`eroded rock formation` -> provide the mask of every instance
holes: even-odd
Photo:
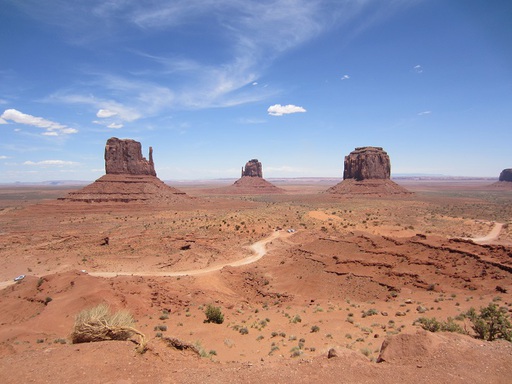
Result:
[[[343,181],[325,191],[335,195],[367,195],[380,196],[410,194],[406,189],[393,182],[390,178],[391,165],[389,155],[380,147],[358,147],[344,158],[344,166]]]
[[[134,140],[128,139],[121,140],[113,136],[112,138],[108,139],[105,148],[105,166],[106,174],[118,174],[141,175],[147,175],[156,176],[152,154],[152,147],[149,148],[149,161],[145,159],[142,155],[141,143]]]
[[[183,192],[167,185],[156,177],[151,146],[149,150],[149,161],[142,156],[141,143],[130,139],[122,140],[114,137],[107,140],[104,153],[106,174],[91,184],[78,191],[70,193],[60,200],[93,203],[115,203],[119,202],[128,203],[135,202],[150,203],[159,202],[183,204],[189,197]]]
[[[358,147],[347,156],[345,157],[344,164],[344,170],[343,179],[354,179],[358,181],[372,179],[390,179],[391,166],[388,154],[380,147]]]
[[[215,194],[245,194],[249,195],[260,194],[281,194],[286,192],[282,189],[263,179],[262,168],[262,163],[256,159],[252,159],[246,163],[245,167],[242,167],[241,178],[237,180],[231,185],[227,187],[218,188],[208,191]]]
[[[512,168],[508,168],[510,169],[505,169],[500,173],[499,180],[500,181],[512,182]]]
[[[252,159],[246,163],[245,168],[243,166],[242,169],[241,177],[247,176],[250,177],[256,177],[263,178],[262,171],[262,164],[256,159]]]

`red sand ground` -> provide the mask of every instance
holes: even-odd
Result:
[[[68,190],[0,189],[0,280],[6,283],[0,293],[0,382],[86,382],[90,383],[219,382],[259,383],[268,380],[278,383],[340,382],[509,383],[512,376],[512,343],[503,341],[487,342],[464,335],[445,333],[425,333],[413,321],[422,316],[443,320],[492,302],[512,309],[512,232],[509,224],[512,216],[512,196],[509,191],[487,190],[484,185],[409,183],[406,187],[416,195],[391,198],[332,198],[321,193],[328,185],[282,185],[288,194],[230,197],[205,196],[194,186],[179,188],[192,196],[203,196],[192,204],[87,204],[54,201]],[[69,338],[77,312],[100,303],[107,303],[114,309],[128,309],[137,321],[136,325],[150,340],[146,354],[137,353],[131,341],[111,341],[70,345]],[[253,263],[240,266],[226,266],[218,271],[190,276],[163,277],[158,275],[220,267],[252,256],[251,245],[276,233],[283,234],[265,243],[266,254]],[[198,347],[204,357],[170,348],[163,338],[172,336]],[[205,323],[204,308],[208,303],[220,307],[226,319],[222,325]],[[496,222],[505,224],[497,236],[479,244],[457,238],[482,238],[493,230]],[[116,272],[130,275],[107,278],[90,275],[103,272]],[[472,333],[469,321],[461,319],[456,322]],[[27,274],[23,281],[11,285],[13,276]],[[327,359],[327,351],[334,347],[339,357]],[[157,331],[154,327],[166,325],[166,331]],[[384,339],[389,345],[381,351]]]

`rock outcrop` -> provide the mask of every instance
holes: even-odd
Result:
[[[98,203],[106,202],[115,203],[119,202],[128,203],[136,202],[149,203],[161,202],[170,203],[182,203],[189,198],[185,193],[167,185],[156,177],[151,146],[149,150],[149,161],[142,156],[141,146],[139,142],[129,139],[122,140],[114,137],[107,140],[105,148],[105,168],[106,174],[91,184],[78,191],[70,193],[60,200],[77,202]]]
[[[344,164],[343,181],[325,191],[334,195],[371,195],[375,196],[398,195],[410,194],[409,191],[390,180],[391,167],[389,155],[380,147],[359,147],[344,158]]]
[[[381,147],[358,147],[347,156],[345,157],[344,164],[344,170],[343,179],[354,179],[358,181],[372,179],[390,179],[391,168],[389,156]]]
[[[214,194],[245,194],[249,195],[258,194],[281,194],[286,192],[282,189],[277,187],[263,178],[262,165],[257,159],[252,159],[246,163],[245,168],[242,166],[242,171],[241,178],[236,181],[231,185],[227,187],[218,188],[207,191]]]
[[[113,137],[108,139],[105,148],[105,166],[106,174],[118,174],[141,175],[147,175],[156,176],[152,154],[152,147],[149,148],[149,161],[142,156],[141,143],[134,140],[128,139],[123,140]]]
[[[252,159],[246,163],[245,168],[243,166],[242,169],[241,177],[247,176],[248,177],[256,177],[263,178],[262,169],[262,164],[256,159]]]
[[[491,188],[501,190],[505,190],[509,191],[512,190],[512,168],[507,168],[509,169],[505,169],[500,173],[499,177],[499,181],[496,182],[490,185]]]
[[[499,180],[501,182],[512,182],[512,168],[508,168],[510,169],[505,169],[500,173]]]

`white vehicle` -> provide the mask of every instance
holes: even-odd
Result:
[[[15,276],[14,281],[18,282],[16,281],[20,281],[24,279],[25,277],[25,275],[20,275],[16,277]]]

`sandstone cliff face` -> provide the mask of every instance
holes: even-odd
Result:
[[[359,147],[345,157],[344,166],[344,172],[343,179],[354,179],[358,181],[372,179],[390,179],[390,174],[391,168],[389,156],[381,147]]]
[[[262,164],[257,159],[253,159],[246,163],[245,168],[242,167],[242,172],[241,176],[256,177],[262,178]]]
[[[501,172],[499,177],[499,181],[503,181],[512,182],[512,168],[508,168],[510,169],[505,169]]]
[[[118,174],[141,175],[147,175],[156,176],[152,155],[152,148],[149,149],[149,161],[142,156],[141,144],[135,140],[127,139],[122,140],[114,137],[107,140],[105,148],[105,162],[106,174]]]

